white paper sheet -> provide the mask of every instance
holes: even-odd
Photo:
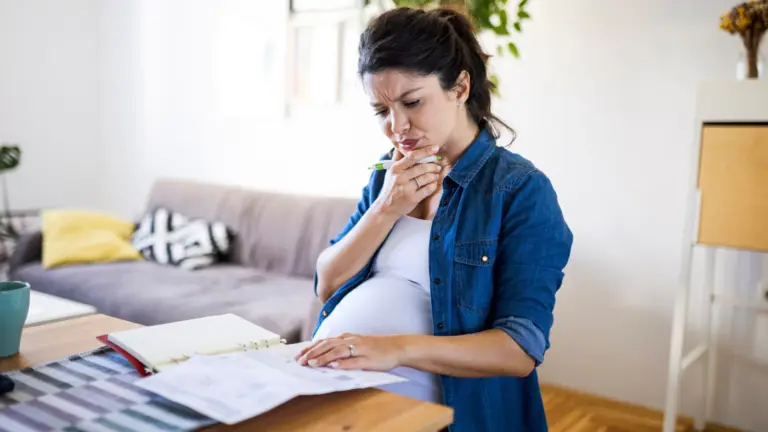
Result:
[[[406,381],[406,379],[393,374],[368,371],[352,371],[300,366],[293,358],[308,342],[297,344],[283,345],[268,349],[213,356],[196,356],[168,370],[137,381],[135,385],[186,406],[204,415],[226,424],[234,424],[271,410],[297,396],[320,394],[377,386]]]

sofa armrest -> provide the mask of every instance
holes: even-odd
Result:
[[[9,274],[13,274],[16,269],[21,266],[28,263],[42,260],[42,233],[40,230],[22,234],[17,241],[12,253],[8,260]]]

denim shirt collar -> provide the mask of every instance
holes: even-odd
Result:
[[[495,141],[493,137],[486,128],[481,128],[480,132],[473,142],[469,146],[459,160],[451,169],[447,176],[462,187],[466,187],[480,170],[491,155],[496,149]]]

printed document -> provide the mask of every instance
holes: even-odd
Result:
[[[199,355],[163,372],[136,381],[135,385],[192,409],[219,422],[231,425],[266,412],[300,395],[313,395],[371,387],[407,381],[406,379],[390,373],[354,370],[338,370],[326,367],[314,368],[299,365],[293,358],[309,341],[297,344],[281,345],[267,349],[211,356]]]

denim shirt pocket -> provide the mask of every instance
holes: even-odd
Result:
[[[454,250],[454,280],[457,305],[463,309],[480,313],[487,313],[491,303],[493,292],[493,266],[496,259],[498,243],[496,239],[484,239],[480,240],[456,242]]]

